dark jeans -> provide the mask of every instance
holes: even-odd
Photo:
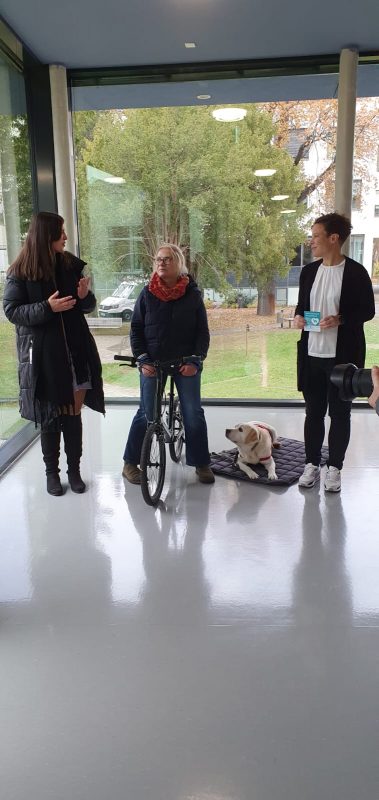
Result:
[[[306,461],[319,466],[321,458],[321,448],[324,440],[325,430],[325,416],[328,408],[331,421],[328,440],[329,452],[328,466],[333,466],[341,470],[350,437],[350,423],[352,402],[340,400],[336,387],[330,381],[331,372],[336,363],[336,358],[322,358],[307,356],[304,396],[306,404],[306,414],[304,430]]]
[[[199,370],[196,375],[189,377],[182,376],[179,372],[175,373],[174,379],[180,401],[185,430],[186,454],[186,463],[191,466],[204,466],[210,463],[206,422],[201,404],[200,390],[201,380],[201,373]],[[141,449],[148,422],[153,419],[156,378],[144,376],[141,372],[140,377],[140,406],[132,422],[123,458],[126,463],[140,464]]]

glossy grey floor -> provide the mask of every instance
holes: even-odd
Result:
[[[82,470],[89,487],[84,495],[47,496],[38,441],[1,480],[0,673],[1,715],[1,797],[7,800],[280,800],[377,800],[379,796],[379,535],[378,514],[379,418],[371,411],[358,410],[353,413],[353,432],[340,495],[325,495],[322,485],[311,490],[267,488],[218,477],[214,486],[199,485],[191,468],[170,464],[161,507],[155,512],[143,503],[139,488],[125,483],[121,476],[122,452],[133,408],[111,407],[104,420],[91,412],[84,413],[85,451]],[[211,449],[228,448],[224,427],[253,417],[275,424],[281,436],[302,438],[303,410],[207,408]]]

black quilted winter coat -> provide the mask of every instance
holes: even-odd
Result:
[[[204,359],[207,355],[210,339],[206,311],[200,291],[195,281],[189,276],[189,283],[183,296],[177,299],[166,302],[161,300],[151,293],[146,285],[136,301],[131,324],[131,332],[130,336],[133,355],[137,357],[145,354],[151,360],[166,360],[179,358],[185,356],[197,355]]]
[[[83,301],[77,297],[77,287],[85,262],[67,253],[68,266],[60,270],[64,287],[52,280],[31,281],[11,276],[7,277],[3,301],[4,312],[8,320],[16,326],[16,337],[18,360],[20,413],[22,417],[40,424],[44,428],[61,413],[62,406],[73,404],[73,379],[67,344],[67,333],[74,330],[83,357],[90,370],[92,389],[86,391],[85,405],[104,414],[104,398],[101,375],[101,364],[94,338],[90,332],[84,314],[89,313],[95,308],[97,302],[91,291]],[[52,311],[47,299],[59,288],[61,296],[71,295],[78,300],[73,309],[60,314]]]

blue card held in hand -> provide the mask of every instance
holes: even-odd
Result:
[[[321,313],[316,311],[304,311],[305,326],[303,330],[311,332],[320,332],[320,323]]]

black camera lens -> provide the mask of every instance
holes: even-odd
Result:
[[[373,385],[371,373],[370,369],[360,368],[362,369],[357,369],[352,378],[352,389],[354,397],[369,397],[373,391]]]
[[[370,369],[358,368],[352,363],[340,364],[335,366],[331,374],[331,382],[337,387],[341,400],[350,401],[357,397],[369,397],[373,390],[372,378]]]

